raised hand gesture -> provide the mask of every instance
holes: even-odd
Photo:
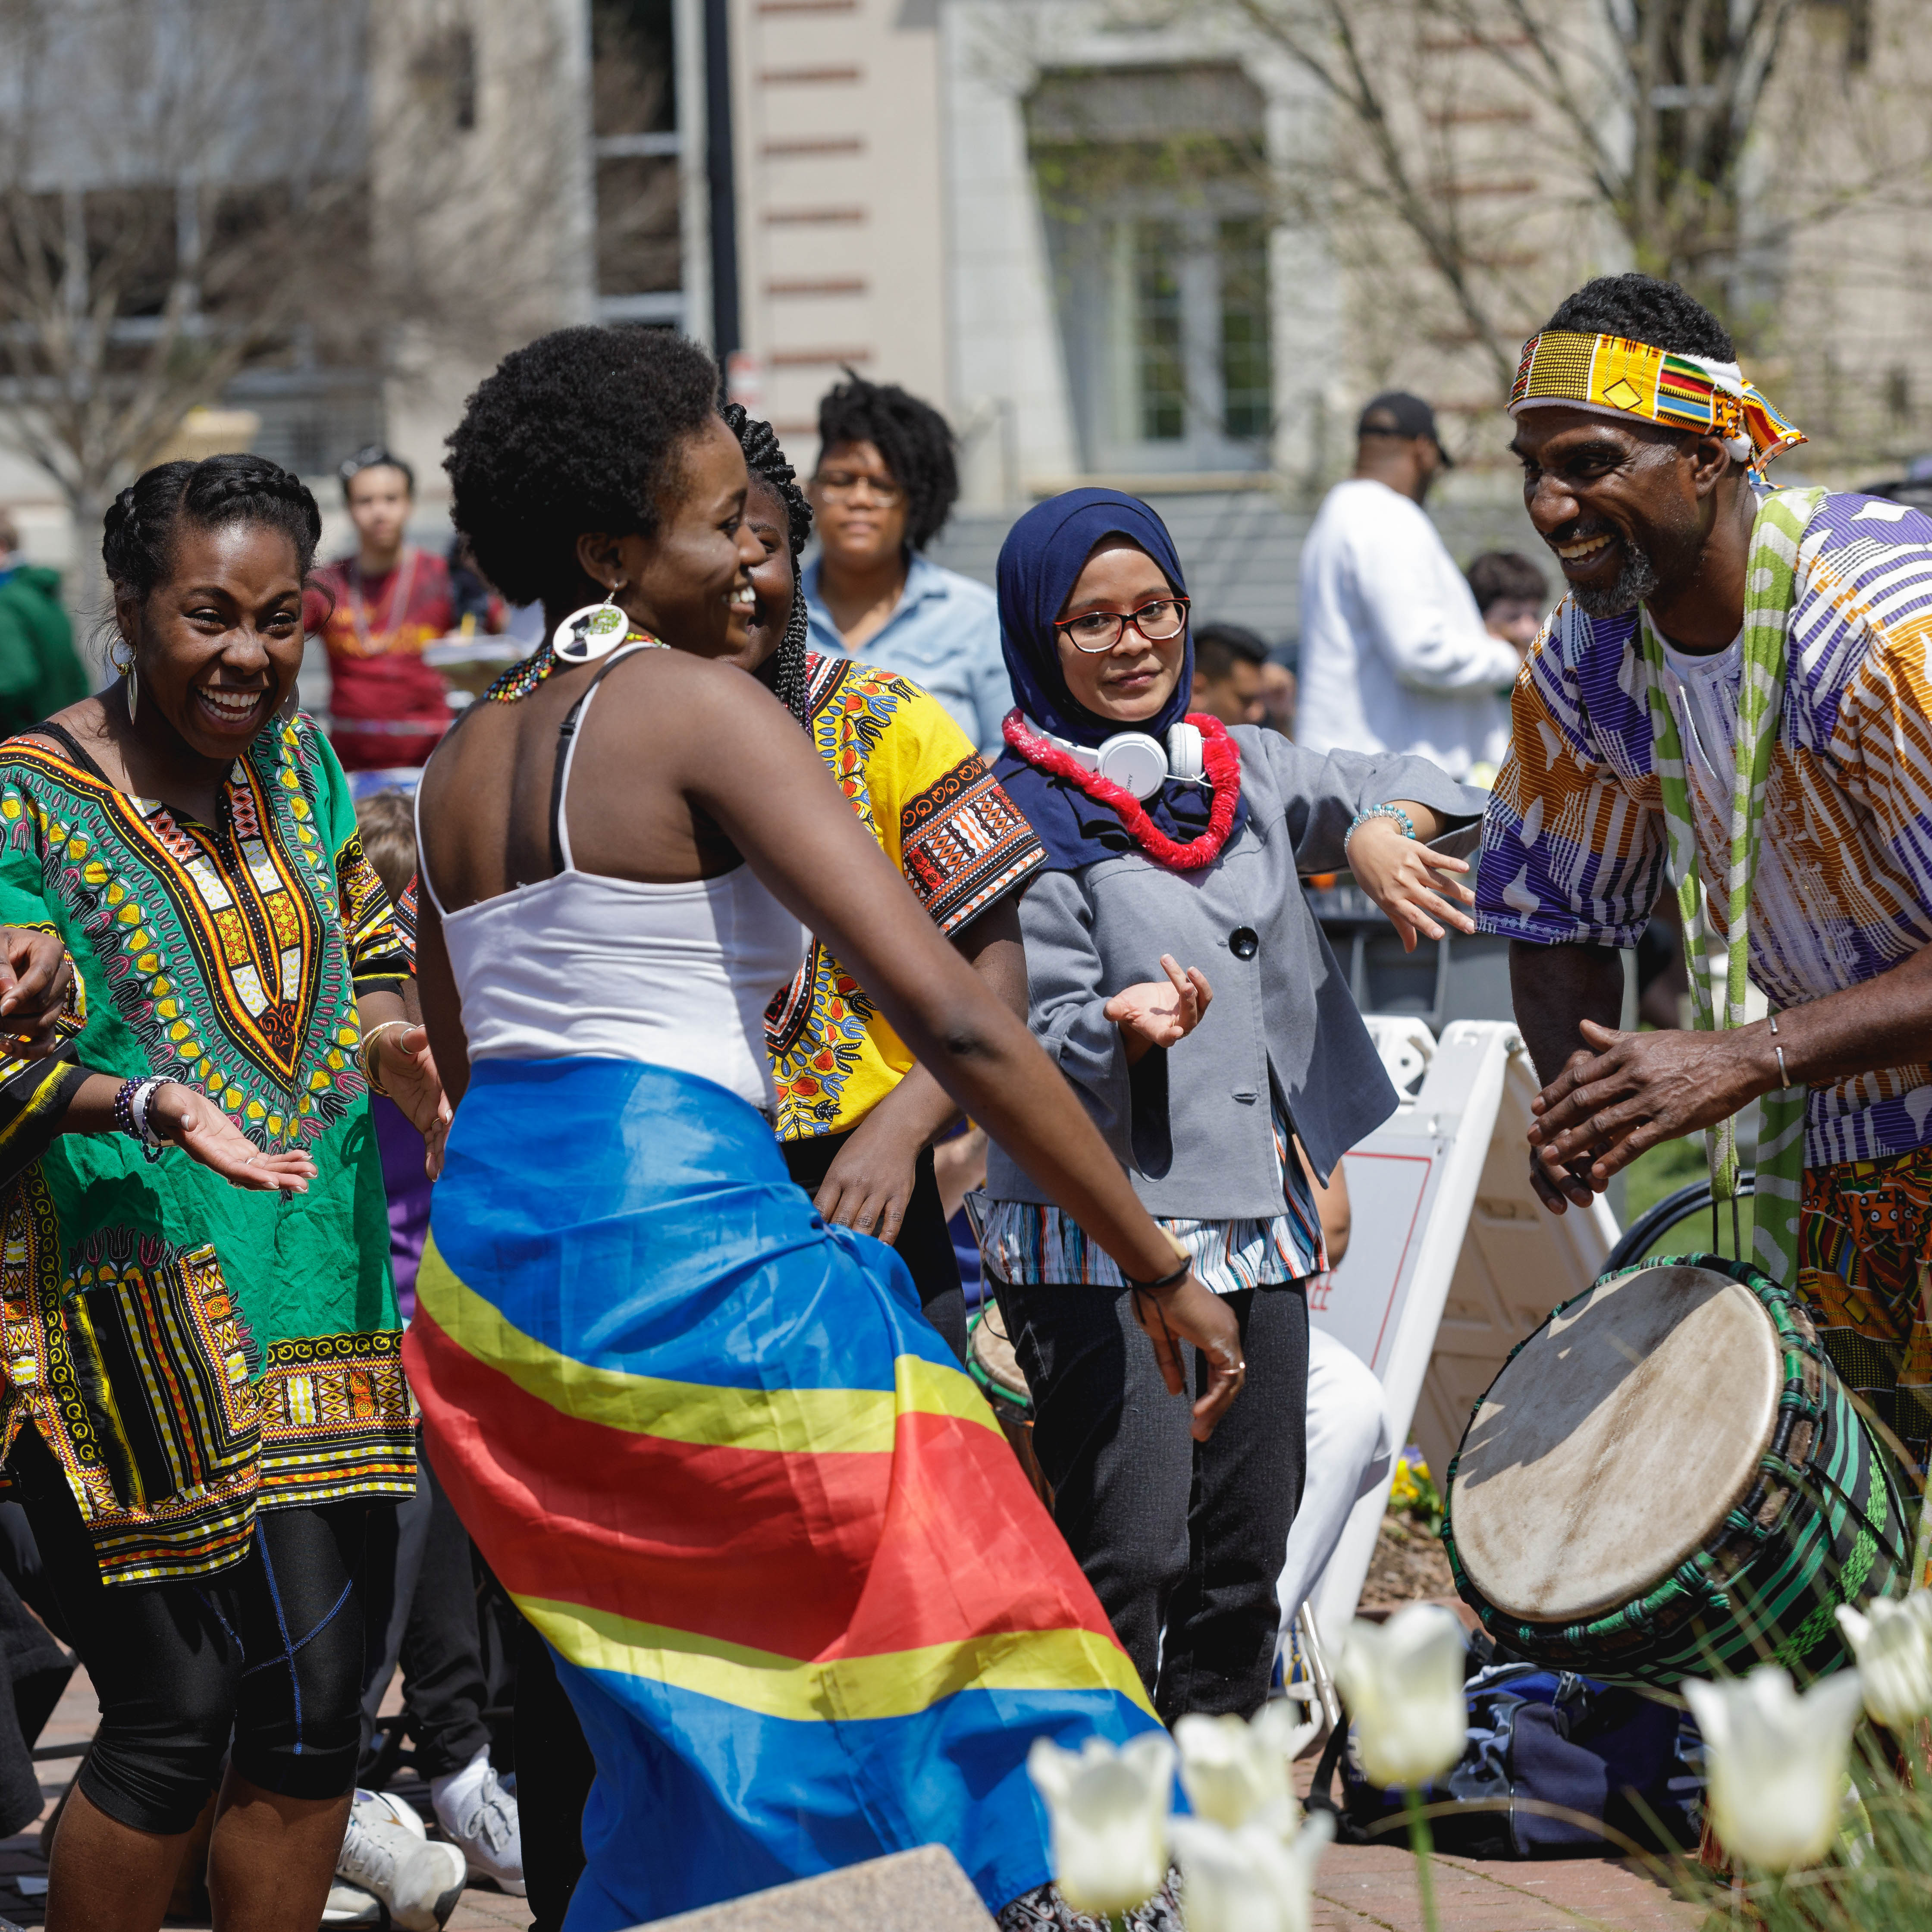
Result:
[[[1204,975],[1195,968],[1184,970],[1172,956],[1163,954],[1160,959],[1166,980],[1136,983],[1113,996],[1103,1007],[1103,1016],[1120,1028],[1129,1064],[1136,1064],[1150,1047],[1171,1048],[1187,1036],[1198,1024],[1213,998],[1212,988]]]

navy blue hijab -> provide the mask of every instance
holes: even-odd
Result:
[[[1106,489],[1083,487],[1034,506],[1012,526],[999,554],[997,575],[1002,648],[1016,702],[1028,718],[1048,731],[1083,746],[1095,746],[1124,729],[1144,732],[1161,741],[1189,709],[1194,664],[1191,627],[1186,636],[1181,675],[1168,701],[1156,716],[1130,727],[1100,717],[1074,700],[1064,680],[1054,622],[1096,544],[1110,535],[1124,536],[1139,546],[1160,568],[1174,592],[1186,594],[1179,560],[1166,526],[1150,507],[1134,497]],[[1069,870],[1138,848],[1117,813],[1068,782],[1036,769],[1009,748],[994,765],[995,776],[1045,844],[1049,867]],[[1155,825],[1177,842],[1189,842],[1207,830],[1213,795],[1207,787],[1169,781],[1142,805]],[[1234,830],[1245,817],[1245,799],[1238,801]]]

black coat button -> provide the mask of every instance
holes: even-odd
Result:
[[[1254,957],[1258,949],[1258,937],[1253,929],[1246,926],[1236,928],[1231,934],[1228,940],[1229,950],[1236,958],[1245,961]]]

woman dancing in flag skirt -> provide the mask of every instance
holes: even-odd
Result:
[[[925,1842],[946,1844],[996,1910],[1048,1880],[1046,1827],[1023,1769],[1034,1738],[1127,1739],[1157,1722],[1099,1605],[887,1247],[823,1222],[788,1177],[772,1132],[762,1011],[802,956],[802,919],[844,959],[921,1058],[1138,1282],[1168,1389],[1184,1402],[1177,1337],[1214,1364],[1193,1424],[1208,1433],[1240,1388],[1236,1325],[1144,1211],[1064,1082],[919,906],[783,707],[722,658],[742,649],[762,545],[743,521],[747,470],[700,349],[656,331],[566,330],[513,354],[478,390],[450,446],[455,516],[485,574],[513,602],[543,601],[552,640],[469,711],[430,765],[420,795],[422,988],[432,1042],[457,1108],[406,1354],[434,1463],[495,1570],[551,1646],[598,1762],[569,1932],[602,1932]]]

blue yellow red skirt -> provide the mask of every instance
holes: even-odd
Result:
[[[769,1124],[745,1102],[704,1079],[626,1061],[578,1058],[479,1064],[456,1118],[405,1354],[436,1467],[495,1572],[553,1647],[598,1767],[583,1834],[589,1867],[569,1912],[570,1932],[603,1932],[928,1842],[948,1845],[994,1910],[1049,1877],[1046,1820],[1024,1771],[1033,1738],[1125,1740],[1157,1722],[1096,1598],[1024,1478],[982,1400],[925,1320],[904,1264],[882,1244],[825,1225],[788,1177]]]

